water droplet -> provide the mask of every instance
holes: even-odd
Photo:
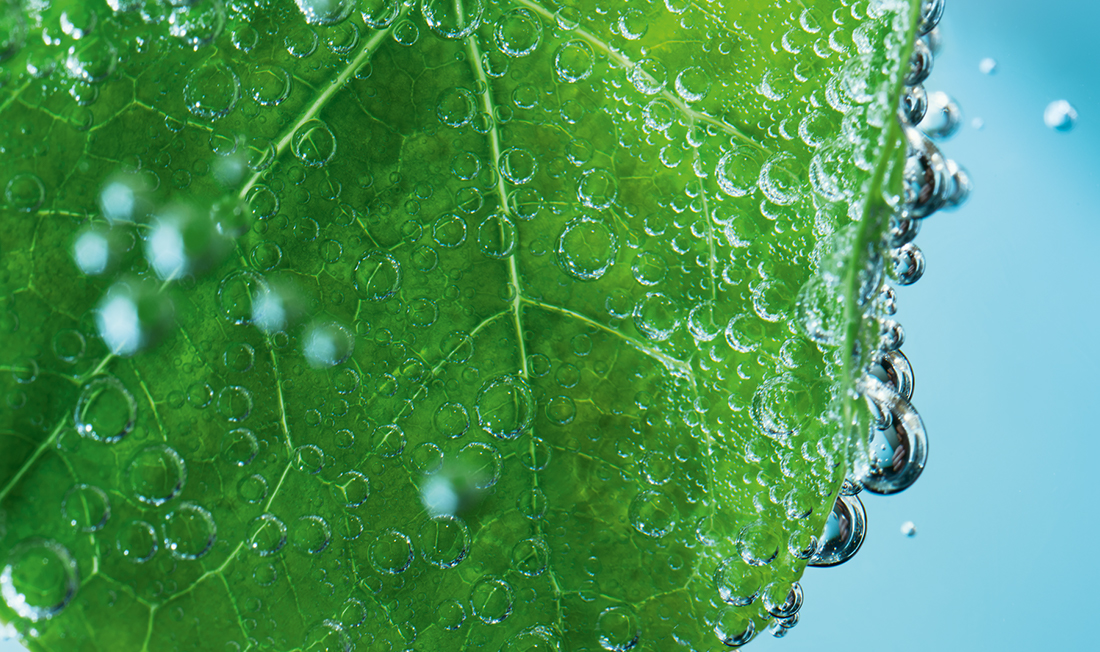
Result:
[[[477,238],[479,247],[483,253],[492,258],[501,259],[511,256],[515,249],[517,242],[517,235],[515,226],[511,219],[503,213],[495,213],[486,217],[477,227]]]
[[[321,167],[327,164],[334,156],[337,146],[337,139],[327,124],[319,120],[313,119],[303,124],[295,131],[292,141],[292,145],[295,156],[305,164],[312,167]]]
[[[368,27],[379,29],[387,27],[396,19],[400,12],[400,3],[396,0],[359,0],[358,4],[361,16]]]
[[[725,602],[737,606],[746,606],[754,602],[763,587],[763,581],[759,572],[754,567],[747,564],[740,558],[730,558],[722,561],[715,573],[713,581],[720,598]]]
[[[928,109],[923,119],[918,125],[919,129],[930,137],[941,140],[948,139],[956,133],[961,123],[962,115],[961,109],[952,97],[941,91],[928,92]]]
[[[178,495],[186,484],[187,472],[184,460],[175,450],[163,444],[155,444],[147,447],[138,452],[130,462],[127,472],[129,486],[135,498],[141,502],[155,507],[162,505]]]
[[[862,545],[866,532],[866,512],[858,495],[842,495],[838,498],[826,523],[818,550],[808,562],[808,566],[827,567],[842,564],[856,554]]]
[[[141,520],[130,520],[122,525],[116,539],[116,548],[123,558],[134,564],[142,564],[151,560],[159,549],[155,528],[150,524]]]
[[[752,612],[738,607],[729,606],[724,608],[717,616],[713,629],[714,633],[722,643],[730,647],[739,647],[748,643],[755,635],[755,623],[752,618]]]
[[[213,547],[216,537],[216,525],[213,517],[207,509],[195,503],[186,502],[165,516],[163,528],[163,537],[165,549],[175,558],[181,560],[196,560],[206,555]]]
[[[627,72],[628,79],[638,91],[646,95],[652,95],[660,92],[667,82],[667,69],[661,61],[655,58],[643,58],[635,63]],[[662,101],[656,101],[649,106],[651,107],[659,103],[664,107],[669,106]],[[669,125],[661,126],[654,124],[650,127],[662,129]],[[647,115],[653,109],[647,109]]]
[[[478,392],[475,405],[475,413],[479,426],[498,438],[505,439],[515,439],[530,427],[534,418],[534,402],[530,387],[519,376],[508,375],[495,378],[484,384]]]
[[[466,408],[461,404],[454,402],[449,402],[441,405],[436,411],[433,417],[433,425],[438,432],[446,437],[455,438],[461,437],[468,431],[470,420]]]
[[[463,561],[469,552],[471,544],[471,537],[467,525],[458,517],[448,514],[438,514],[424,522],[420,528],[417,539],[423,560],[434,566],[443,569],[453,568]]]
[[[421,11],[425,21],[431,30],[440,36],[450,39],[462,39],[471,35],[480,26],[483,10],[482,0],[421,0]]]
[[[616,178],[607,170],[595,168],[583,172],[577,186],[577,197],[585,206],[597,210],[603,210],[612,206],[617,198],[618,194],[618,184]]]
[[[7,183],[4,194],[7,204],[12,208],[21,212],[32,212],[37,210],[45,200],[45,186],[39,177],[32,173],[20,173],[13,176]]]
[[[496,22],[495,37],[498,48],[507,55],[513,57],[525,57],[536,50],[540,42],[543,30],[541,22],[533,12],[525,8],[517,8],[504,13]]]
[[[781,543],[779,535],[773,526],[762,520],[757,520],[743,527],[738,536],[737,545],[740,556],[747,563],[753,566],[763,566],[771,563],[778,555]]]
[[[412,543],[408,536],[394,529],[388,529],[381,533],[370,546],[369,553],[370,560],[375,569],[382,573],[392,575],[400,574],[409,568],[412,564],[414,555]]]
[[[620,605],[606,608],[597,616],[596,632],[600,646],[610,652],[625,652],[634,648],[639,641],[641,633],[634,612],[628,607]]]
[[[198,118],[205,120],[217,120],[226,116],[235,108],[240,96],[240,81],[236,73],[223,62],[209,62],[192,71],[187,77],[184,88],[184,101],[189,111]]]
[[[290,534],[290,538],[294,546],[299,550],[308,554],[319,554],[325,550],[331,542],[332,537],[330,525],[320,516],[313,514],[300,517],[293,522]]]
[[[355,8],[355,0],[294,0],[308,25],[333,25],[339,23],[347,18]]]
[[[594,64],[594,57],[590,45],[585,41],[577,39],[564,43],[555,54],[555,72],[560,80],[569,83],[579,82],[587,78],[592,72]]]
[[[508,181],[516,185],[522,185],[531,181],[534,177],[537,170],[537,161],[534,155],[527,149],[520,147],[512,147],[501,153],[499,160],[499,171]]]
[[[62,501],[61,510],[66,523],[80,532],[87,533],[98,531],[104,527],[111,515],[111,510],[109,500],[105,492],[96,486],[85,484],[77,484],[67,491]]]
[[[470,595],[470,602],[473,614],[485,624],[492,625],[501,623],[512,613],[514,602],[514,590],[508,582],[501,578],[489,576],[484,576],[473,585]]]
[[[396,258],[388,252],[375,250],[367,252],[361,257],[354,270],[352,281],[361,298],[371,301],[384,301],[392,297],[400,287],[402,278],[401,267]]]
[[[224,4],[219,0],[189,0],[185,5],[174,7],[168,17],[169,33],[173,36],[179,38],[196,50],[212,43],[221,33],[224,28],[226,18]]]
[[[370,493],[370,480],[361,473],[353,470],[340,473],[333,485],[333,494],[339,504],[346,508],[351,509],[361,506],[368,500]]]
[[[568,273],[581,280],[594,280],[603,276],[613,265],[618,252],[618,239],[612,227],[603,221],[584,215],[570,221],[565,227],[559,237],[557,250],[559,262]]]
[[[91,378],[82,388],[74,410],[74,420],[77,431],[83,436],[93,440],[108,443],[115,443],[122,440],[134,427],[136,420],[136,401],[127,388],[116,378],[112,376],[102,375]]]
[[[662,293],[647,293],[636,305],[633,312],[633,321],[638,330],[649,339],[657,341],[668,340],[679,326],[678,309],[674,302]]]
[[[253,519],[248,526],[248,533],[245,540],[245,547],[251,552],[261,557],[267,557],[277,553],[287,544],[287,529],[284,523],[277,517],[269,513],[265,513]]]
[[[68,549],[56,541],[40,539],[29,539],[17,544],[9,551],[6,563],[0,571],[0,594],[6,604],[18,617],[35,622],[49,619],[61,612],[71,601],[76,594],[80,585],[77,564]]]
[[[1068,101],[1060,99],[1052,102],[1047,106],[1044,112],[1044,121],[1047,126],[1053,129],[1064,132],[1072,130],[1076,123],[1078,116],[1076,109]]]
[[[312,325],[304,337],[303,353],[309,365],[315,368],[326,368],[335,366],[344,362],[350,357],[354,349],[355,339],[351,332],[343,326],[332,322]]]
[[[712,82],[710,75],[702,68],[698,66],[691,66],[683,70],[678,74],[674,85],[678,95],[687,102],[697,102],[705,99],[709,92]]]
[[[445,601],[437,607],[436,612],[437,623],[446,631],[456,631],[464,624],[466,616],[465,608],[461,602],[452,599]]]
[[[252,393],[247,388],[240,386],[226,386],[217,395],[217,409],[220,414],[229,421],[235,423],[242,421],[249,416],[253,407]]]
[[[629,507],[629,516],[631,523],[636,530],[645,535],[656,538],[662,537],[670,533],[675,529],[679,515],[675,504],[672,499],[663,493],[655,490],[645,490],[638,494],[632,501]]]

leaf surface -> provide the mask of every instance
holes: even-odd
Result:
[[[33,650],[614,650],[721,649],[763,631],[805,566],[801,551],[821,532],[849,463],[852,357],[833,354],[879,337],[865,288],[878,292],[888,182],[900,147],[894,116],[916,3],[848,1],[609,2],[316,0],[169,4],[115,0],[107,6],[72,2],[0,8],[0,183],[6,184],[0,223],[0,564],[0,614]],[[830,278],[835,293],[805,293]],[[807,309],[798,292],[828,304]]]

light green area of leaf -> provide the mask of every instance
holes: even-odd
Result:
[[[894,115],[915,3],[879,0],[591,2],[328,0],[169,3],[113,0],[0,5],[0,531],[0,613],[34,650],[622,650],[723,649],[752,624],[761,635],[770,621],[763,594],[783,598],[806,564],[793,553],[821,530],[848,464],[846,424],[856,420],[848,393],[860,360],[833,350],[870,351],[878,332],[865,293],[877,294],[888,196],[882,191],[899,147]],[[828,286],[816,308],[795,303],[810,278]],[[818,345],[804,332],[816,318]]]

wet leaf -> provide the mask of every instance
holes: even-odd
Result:
[[[881,245],[901,143],[894,117],[917,4],[900,0],[564,3],[523,0],[306,0],[12,4],[0,7],[0,522],[0,614],[33,650],[513,650],[721,648],[761,633],[806,562],[795,553],[822,529],[850,461],[847,431],[858,419],[849,390],[879,337],[874,297],[881,283]]]

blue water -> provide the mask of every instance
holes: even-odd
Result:
[[[799,626],[781,641],[764,634],[748,649],[790,652],[879,648],[888,652],[1097,650],[1091,624],[1100,601],[1096,596],[1100,575],[1094,548],[1100,540],[1100,482],[1091,462],[1100,460],[1100,435],[1090,416],[1100,405],[1095,387],[1100,366],[1100,294],[1096,279],[1100,258],[1100,64],[1095,38],[1100,6],[1095,0],[950,0],[941,30],[945,44],[926,88],[951,92],[964,110],[963,128],[941,148],[968,168],[977,188],[963,210],[929,217],[916,241],[925,253],[929,268],[921,282],[899,292],[899,317],[907,332],[906,352],[918,373],[914,403],[924,417],[930,436],[929,466],[920,481],[905,493],[888,498],[865,496],[870,531],[861,552],[849,563],[834,569],[809,569],[803,583],[806,601]],[[1043,125],[1043,109],[1054,99],[1069,99],[1081,116],[1074,131],[1057,133]],[[979,73],[978,63],[987,56],[999,62],[994,76]],[[917,525],[917,537],[905,538],[898,528],[910,519]],[[0,642],[0,652],[19,652],[18,644]],[[981,131],[969,125],[974,117],[985,121]]]

